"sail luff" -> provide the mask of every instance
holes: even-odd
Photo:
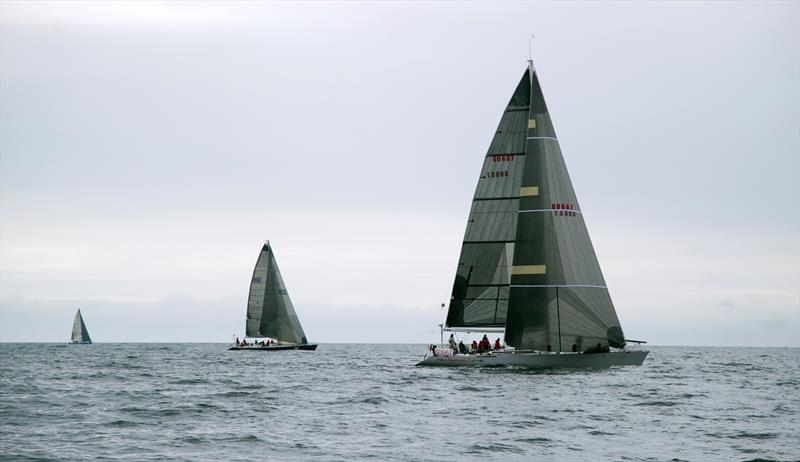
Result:
[[[260,252],[252,274],[248,298],[247,312],[245,334],[248,337],[260,337],[260,328],[264,302],[264,297],[266,288],[268,271],[269,248],[268,244],[264,244]]]
[[[81,319],[80,310],[78,310],[75,315],[71,335],[71,342],[77,342],[81,341]]]

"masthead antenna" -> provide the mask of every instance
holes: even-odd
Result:
[[[535,40],[535,35],[530,35],[529,40],[529,51],[528,60],[527,60],[532,71],[533,70],[534,70],[533,66],[532,51],[532,45],[534,38]]]

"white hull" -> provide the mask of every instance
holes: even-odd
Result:
[[[585,354],[581,353],[518,352],[511,351],[495,352],[483,354],[444,356],[430,356],[421,361],[417,366],[455,367],[474,366],[481,367],[504,366],[513,366],[537,369],[566,368],[589,368],[598,369],[616,366],[633,365],[637,366],[641,365],[649,351],[636,351],[627,351]]]

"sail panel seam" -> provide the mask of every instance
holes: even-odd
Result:
[[[573,287],[584,288],[600,288],[607,289],[607,286],[598,285],[578,284],[554,285],[517,285],[511,284],[510,287],[515,288],[569,288]]]
[[[518,213],[541,212],[558,212],[563,210],[561,209],[529,209],[527,210],[518,210]],[[566,210],[575,213],[581,214],[583,212],[576,210]]]
[[[503,200],[509,200],[520,199],[520,197],[518,196],[508,196],[510,197],[506,197],[486,198],[488,197],[480,198],[474,198],[473,201],[482,201]]]

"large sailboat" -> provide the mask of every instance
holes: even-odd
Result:
[[[472,354],[431,346],[419,366],[521,366],[534,368],[581,367],[601,368],[616,365],[641,365],[648,352],[632,348],[631,344],[644,343],[625,339],[588,234],[581,209],[573,189],[533,63],[530,61],[503,114],[484,160],[465,232],[446,320],[442,327],[444,331],[479,333],[504,332],[507,348],[483,348]]]
[[[245,338],[241,341],[237,339],[236,344],[228,349],[232,350],[267,351],[296,350],[315,350],[318,345],[309,343],[297,316],[282,277],[270,244],[268,240],[262,247],[252,275],[248,301]]]
[[[70,343],[75,344],[91,344],[92,342],[82,316],[80,309],[78,309],[74,318],[72,331],[71,335],[71,339]]]

